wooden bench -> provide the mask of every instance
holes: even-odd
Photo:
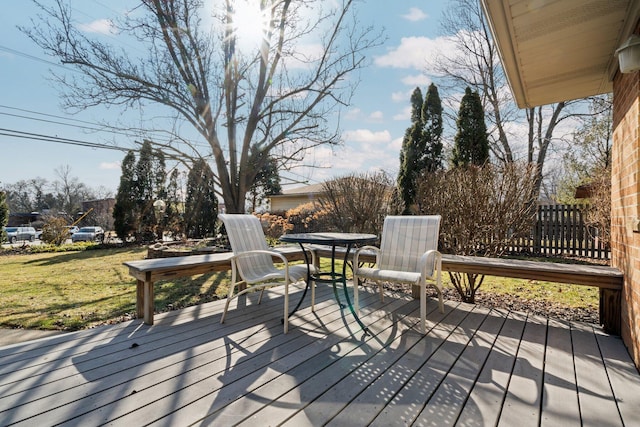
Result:
[[[606,266],[574,264],[568,264],[497,258],[451,255],[443,254],[442,259],[442,265],[443,271],[480,274],[492,276],[516,278],[598,287],[600,294],[599,309],[600,323],[607,332],[619,335],[621,326],[621,294],[624,277],[622,272],[615,268]],[[360,259],[367,262],[375,262],[375,255],[371,252],[361,254]],[[330,256],[330,248],[316,247],[317,256]]]
[[[621,320],[621,293],[624,276],[618,269],[612,267],[588,265],[552,263],[522,260],[450,255],[443,254],[442,269],[448,271],[564,283],[598,287],[600,292],[599,312],[600,322],[606,331],[615,334],[620,334]],[[223,253],[132,261],[123,263],[129,268],[129,272],[137,281],[137,290],[136,305],[138,318],[143,318],[146,324],[153,324],[154,306],[154,283],[159,280],[164,280],[213,272],[228,271],[231,267],[230,261],[232,253]],[[301,249],[296,246],[285,246],[277,248],[289,261],[303,260],[304,256]],[[313,248],[319,257],[331,257],[331,248],[317,246]],[[365,261],[374,262],[376,256],[372,253],[364,253],[360,258]]]
[[[220,253],[164,258],[149,259],[125,262],[124,265],[128,267],[130,275],[137,279],[136,302],[137,318],[143,318],[145,324],[153,325],[154,319],[154,284],[158,281],[214,272],[230,271],[232,252]],[[300,248],[291,246],[275,249],[284,255],[288,261],[301,260],[305,258]],[[277,263],[280,258],[274,258]]]

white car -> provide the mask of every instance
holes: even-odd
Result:
[[[71,235],[72,242],[87,241],[93,241],[102,242],[104,238],[105,233],[102,227],[96,226],[91,226],[89,227],[83,227]]]

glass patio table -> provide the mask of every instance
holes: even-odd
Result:
[[[334,295],[341,308],[345,307],[340,301],[336,285],[338,282],[342,283],[347,306],[360,326],[366,333],[367,329],[359,318],[351,302],[348,292],[346,282],[346,268],[349,254],[352,248],[356,246],[368,244],[376,242],[377,236],[373,234],[328,232],[316,232],[314,233],[295,233],[282,235],[279,239],[283,242],[292,243],[297,243],[301,246],[308,268],[306,286],[299,302],[290,314],[291,315],[297,311],[305,297],[308,289],[312,280],[318,283],[331,283],[333,287]],[[330,271],[320,272],[312,274],[309,266],[311,261],[308,254],[304,248],[304,244],[331,246],[331,267]],[[344,253],[342,271],[337,273],[336,269],[336,246],[343,246],[347,248]]]

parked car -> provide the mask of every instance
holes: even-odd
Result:
[[[96,226],[90,226],[88,227],[83,227],[81,228],[71,236],[72,242],[87,241],[93,241],[102,242],[104,239],[104,235],[105,233],[102,227]]]
[[[18,241],[24,240],[33,241],[36,239],[36,232],[35,228],[31,227],[6,227],[5,230],[9,243],[14,243]]]

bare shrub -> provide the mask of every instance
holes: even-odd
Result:
[[[323,186],[323,191],[318,201],[322,211],[326,212],[328,223],[334,231],[370,233],[380,235],[385,216],[394,211],[396,193],[394,189],[393,180],[383,172],[376,172],[372,173],[354,173],[341,178],[325,182]]]
[[[585,223],[590,231],[597,230],[597,236],[592,236],[593,238],[597,237],[604,246],[609,246],[611,238],[611,169],[608,167],[597,172],[591,181],[589,203],[584,207],[585,219]]]
[[[514,163],[502,166],[486,165],[482,167],[472,166],[464,168],[456,168],[449,171],[423,174],[418,187],[417,201],[421,214],[440,214],[442,217],[439,246],[441,251],[448,254],[482,256],[502,256],[516,240],[529,235],[534,218],[535,210],[534,194],[536,170],[534,166],[519,165]],[[450,272],[451,281],[463,300],[472,304],[475,300],[475,294],[484,279],[484,275]]]
[[[67,227],[67,222],[64,218],[56,217],[52,217],[47,219],[43,226],[41,240],[46,243],[53,244],[58,246],[62,245],[66,241],[69,236],[69,231]]]

